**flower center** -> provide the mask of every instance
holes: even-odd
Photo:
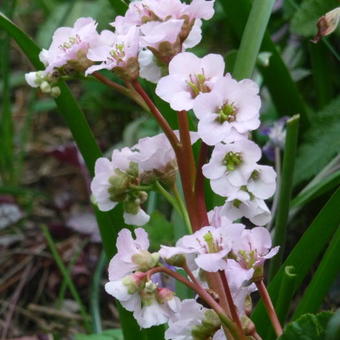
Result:
[[[222,124],[223,123],[226,121],[231,122],[235,121],[236,119],[237,110],[233,103],[229,103],[227,101],[224,105],[217,109],[218,118],[215,120]]]
[[[59,48],[66,52],[69,49],[73,46],[77,44],[81,43],[81,40],[79,35],[77,33],[76,36],[72,37],[69,37],[67,41],[60,45],[59,44]]]
[[[187,81],[187,84],[191,93],[192,97],[194,98],[200,94],[201,93],[205,93],[210,92],[210,88],[204,83],[207,81],[202,69],[202,74],[190,75],[190,81]]]
[[[234,171],[238,166],[242,164],[242,160],[241,153],[237,152],[235,152],[229,151],[225,156],[223,160],[223,163],[226,167],[228,171]]]
[[[119,44],[115,44],[114,49],[110,51],[110,56],[108,59],[111,61],[115,61],[119,62],[123,61],[124,57],[125,57],[124,44],[125,43],[121,43]]]
[[[210,231],[204,235],[203,238],[206,243],[208,248],[208,252],[211,253],[215,253],[220,251],[220,249],[219,245],[215,241],[213,236],[211,232]]]
[[[242,263],[244,267],[249,268],[247,269],[252,268],[255,263],[257,259],[257,254],[256,250],[247,251],[241,250],[238,253],[239,256]]]

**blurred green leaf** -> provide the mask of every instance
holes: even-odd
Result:
[[[340,215],[333,212],[338,211],[340,204],[340,187],[332,196],[324,206],[293,249],[283,264],[278,272],[270,283],[268,287],[269,292],[273,301],[277,301],[279,293],[279,290],[284,272],[286,266],[294,266],[296,271],[296,277],[294,286],[291,291],[295,292],[300,286],[313,265],[319,258],[325,247],[336,231],[340,223]],[[253,312],[252,319],[255,323],[260,334],[266,332],[268,323],[269,322],[265,312],[263,303],[259,302]]]
[[[292,32],[306,37],[310,37],[316,34],[317,30],[316,24],[319,18],[325,14],[329,11],[337,7],[339,4],[337,0],[304,0],[300,7],[296,10],[295,14],[292,19],[291,24],[291,28]]]
[[[319,265],[317,270],[314,274],[312,279],[304,294],[294,312],[292,319],[296,318],[307,312],[317,312],[330,288],[340,271],[340,263],[338,257],[340,253],[340,227],[339,227],[332,240]]]
[[[283,334],[277,339],[280,340],[325,340],[325,331],[327,324],[329,320],[333,314],[330,312],[323,312],[316,315],[312,314],[306,314],[302,316],[297,320],[288,324],[285,328]]]
[[[73,26],[74,22],[80,17],[87,17],[89,16],[95,19],[98,23],[100,29],[106,27],[108,23],[113,21],[115,14],[112,10],[110,5],[107,0],[98,0],[93,2],[79,1],[72,1],[58,4],[47,18],[47,19],[40,27],[37,36],[37,41],[40,46],[47,48],[51,41],[53,33],[59,26]]]
[[[316,175],[334,156],[340,152],[340,140],[339,136],[340,126],[340,95],[326,107],[316,115],[315,115],[310,127],[306,132],[298,151],[296,163],[295,177],[294,179],[295,185]]]
[[[174,241],[174,228],[172,224],[167,220],[163,214],[158,211],[154,211],[151,215],[150,221],[143,228],[148,232],[150,241],[150,246],[151,250],[155,251],[159,250],[161,244],[166,245],[172,245]]]
[[[340,339],[340,310],[339,308],[331,318],[327,326],[325,340],[336,340]]]
[[[76,334],[75,336],[75,340],[124,340],[123,334],[121,329],[113,329],[109,330],[106,330],[99,334],[92,334],[88,335],[82,334]]]

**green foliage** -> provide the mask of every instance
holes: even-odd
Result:
[[[340,95],[326,107],[316,115],[315,115],[310,127],[304,135],[302,143],[299,148],[296,163],[295,180],[295,184],[299,184],[301,182],[310,178],[318,173],[340,150],[340,140],[339,136],[340,126]]]
[[[100,24],[100,29],[106,27],[109,22],[113,20],[114,14],[108,1],[106,0],[98,0],[94,2],[74,1],[60,3],[53,8],[53,10],[45,22],[41,25],[36,38],[39,45],[46,48],[50,45],[53,33],[59,26],[72,26],[75,21],[80,17],[85,17],[89,16],[95,19]]]
[[[76,334],[75,336],[75,340],[122,340],[124,339],[123,334],[121,329],[112,329],[110,330],[106,330],[99,334],[91,334],[87,335],[83,334]]]
[[[163,214],[158,211],[154,211],[151,215],[150,221],[143,227],[149,235],[150,243],[150,248],[153,252],[159,250],[161,244],[166,245],[172,245],[174,238],[174,229],[172,224],[167,220]]]
[[[299,319],[295,321],[290,323],[285,327],[284,332],[277,340],[325,340],[325,330],[328,322],[332,315],[332,312],[323,312],[316,315],[312,314],[308,314],[302,315]]]
[[[340,309],[338,309],[334,315],[331,318],[327,326],[326,332],[325,336],[326,334],[325,340],[336,340],[340,339]]]
[[[295,13],[292,19],[291,24],[291,30],[295,33],[306,37],[310,37],[316,34],[317,30],[316,24],[318,19],[329,11],[333,9],[339,5],[338,0],[305,0]]]

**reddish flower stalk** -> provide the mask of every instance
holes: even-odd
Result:
[[[229,319],[222,308],[203,287],[199,284],[197,280],[192,276],[194,278],[195,282],[190,281],[185,278],[179,274],[173,271],[166,267],[160,267],[156,267],[149,270],[146,274],[148,279],[150,279],[152,275],[158,272],[163,272],[181,282],[193,290],[217,313],[221,320],[224,325],[227,326],[228,330],[236,340],[246,340],[246,337],[242,334],[240,334],[239,330],[236,326],[233,321]]]
[[[227,299],[230,310],[231,315],[233,320],[237,325],[243,334],[243,332],[242,325],[239,318],[236,307],[233,300],[230,289],[225,273],[221,271],[219,271],[219,274],[223,284]]]
[[[282,335],[283,332],[282,327],[276,313],[275,309],[273,305],[269,294],[263,281],[264,280],[260,280],[260,281],[255,282],[260,294],[265,306],[268,315],[270,319],[276,334],[278,336]]]
[[[143,99],[150,110],[152,114],[159,124],[167,137],[174,150],[177,156],[177,154],[180,146],[179,141],[177,137],[170,126],[166,120],[155,105],[151,99],[148,95],[144,90],[137,80],[136,80],[131,83],[134,88],[139,94]]]
[[[209,223],[205,199],[204,182],[204,177],[202,171],[202,166],[206,163],[208,156],[208,145],[206,144],[202,141],[200,149],[199,160],[198,159],[197,170],[195,188],[195,193],[197,198],[198,208],[198,212],[200,215],[200,220],[203,226],[209,225]]]

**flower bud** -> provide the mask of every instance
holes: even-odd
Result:
[[[159,257],[160,257],[158,253],[152,253],[152,254],[146,250],[143,250],[138,253],[133,255],[131,259],[133,260],[131,261],[137,265],[139,270],[144,272],[156,266],[159,261]]]
[[[156,298],[159,303],[164,303],[172,299],[175,295],[175,293],[169,289],[167,288],[158,288],[156,294]]]
[[[52,87],[51,92],[51,96],[55,98],[59,96],[61,93],[61,92],[60,88],[55,86],[56,87]]]
[[[182,254],[178,254],[166,259],[165,259],[168,264],[177,267],[183,267],[186,263],[186,259],[184,255]]]
[[[142,288],[143,284],[144,286],[145,274],[143,273],[137,272],[135,273],[127,276],[122,279],[122,281],[123,285],[127,287],[128,293],[132,295]]]
[[[216,312],[211,309],[208,309],[205,313],[204,315],[205,317],[203,321],[198,325],[193,328],[191,333],[194,339],[208,339],[220,328],[221,324],[220,320]]]
[[[329,35],[334,32],[338,25],[340,18],[340,7],[337,7],[320,18],[317,23],[318,31],[316,35],[311,41],[315,43],[317,43],[321,38],[326,36]]]
[[[51,88],[50,84],[46,81],[44,81],[40,84],[40,88],[43,93],[49,93],[51,92]]]
[[[246,336],[249,336],[253,334],[256,330],[255,326],[251,319],[244,315],[245,316],[242,316],[240,321],[241,321],[242,328]]]

